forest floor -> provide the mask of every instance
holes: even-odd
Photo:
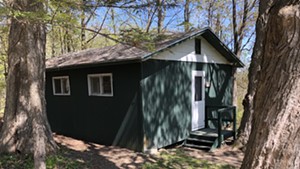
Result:
[[[95,169],[102,168],[108,169],[127,168],[174,168],[211,168],[215,169],[224,168],[224,169],[239,168],[243,158],[243,153],[239,150],[229,145],[223,145],[222,148],[214,150],[213,152],[209,152],[200,150],[178,146],[164,149],[161,149],[153,154],[141,153],[132,151],[125,148],[122,148],[91,143],[86,142],[61,135],[54,134],[54,138],[60,148],[61,162],[66,161],[74,161],[77,163],[67,167],[70,164],[64,164],[63,167],[57,167],[59,168],[74,168],[77,164],[78,168],[91,168]],[[1,158],[0,160],[0,168],[6,168],[1,165]],[[51,161],[60,162],[57,159]]]
[[[183,147],[176,147],[165,149],[160,149],[157,153],[153,154],[147,154],[135,152],[124,148],[120,148],[111,146],[105,146],[97,144],[92,143],[88,143],[68,137],[60,135],[54,135],[56,142],[62,147],[69,149],[71,153],[70,154],[83,162],[87,162],[93,166],[93,168],[97,166],[100,168],[146,168],[154,168],[152,167],[148,167],[144,164],[149,164],[148,166],[154,166],[152,164],[159,162],[158,167],[159,169],[165,165],[171,166],[172,164],[165,161],[162,156],[170,155],[175,154],[178,156],[178,154],[183,153],[187,157],[191,157],[198,160],[206,161],[208,168],[212,164],[211,166],[217,165],[223,165],[228,166],[224,168],[239,168],[241,164],[243,157],[243,153],[239,150],[227,145],[222,146],[222,148],[214,150],[213,152],[208,152],[196,149],[189,148]],[[180,168],[185,168],[189,166],[180,166],[180,164],[176,164],[173,168],[177,168],[176,165]],[[185,164],[188,165],[189,161]]]

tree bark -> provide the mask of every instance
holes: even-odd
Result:
[[[113,30],[113,34],[116,34],[117,32],[115,20],[115,12],[113,8],[109,11],[111,11],[111,17]]]
[[[188,32],[190,28],[190,0],[186,0],[184,6],[184,28],[185,32]]]
[[[243,102],[244,111],[240,126],[238,130],[238,139],[236,142],[238,146],[243,150],[245,150],[245,146],[248,140],[251,131],[252,113],[253,112],[252,101],[255,92],[256,86],[256,75],[260,65],[260,62],[257,51],[256,52],[254,48],[252,56],[252,61],[250,65],[248,77],[249,81],[247,93]],[[233,5],[232,14],[233,29],[234,41],[234,52],[239,59],[242,53],[242,46],[244,38],[245,30],[247,26],[248,16],[249,18],[249,13],[255,6],[255,1],[252,2],[252,5],[249,5],[249,0],[243,0],[244,5],[243,6],[243,11],[240,24],[239,23],[239,27],[237,23],[236,1],[232,0],[232,7]],[[237,106],[237,83],[234,78],[233,87],[233,104]],[[258,25],[262,23],[257,23],[257,28],[261,29],[262,25]],[[264,36],[264,34],[260,34],[257,36]],[[254,44],[257,45],[262,45],[260,44]],[[265,17],[261,15],[260,17]],[[236,70],[234,70],[235,75]],[[259,18],[262,19],[264,18]]]
[[[251,131],[253,114],[254,109],[253,102],[254,97],[256,92],[259,72],[261,68],[261,62],[264,49],[263,47],[265,43],[266,33],[266,28],[269,17],[268,12],[270,10],[272,2],[268,4],[266,1],[265,1],[260,3],[260,9],[259,14],[256,25],[256,40],[254,46],[251,62],[249,69],[248,80],[248,86],[247,93],[243,101],[244,111],[241,122],[238,132],[238,141],[237,139],[238,146],[245,150]]]
[[[238,42],[237,44],[238,40],[237,23],[236,18],[237,20],[236,11],[236,0],[232,0],[232,24],[234,40],[234,53],[237,54],[238,48]]]
[[[234,48],[234,52],[237,57],[240,58],[242,53],[242,45],[244,37],[244,29],[245,29],[249,11],[248,2],[248,0],[243,0],[244,4],[242,16],[242,22],[241,20],[239,27],[237,24],[237,15],[236,6],[237,8],[236,0],[232,0],[232,20],[233,30],[234,42],[233,40]],[[236,73],[236,69],[234,69],[233,72],[234,76],[233,87],[233,105],[237,106],[237,90]]]
[[[215,28],[215,32],[220,39],[224,38],[222,36],[222,27],[220,19],[221,18],[221,14],[218,10],[216,16]]]
[[[82,0],[81,19],[81,50],[87,49],[86,48],[86,42],[85,44],[86,40],[86,35],[85,30],[86,26],[85,17],[86,19],[85,10],[86,0]]]
[[[157,20],[158,18],[157,27],[157,32],[158,34],[161,33],[162,28],[164,19],[164,11],[162,5],[163,7],[164,0],[156,0],[157,10]]]
[[[67,53],[71,52],[71,36],[69,32],[69,27],[68,25],[65,29],[64,42],[65,50]]]
[[[214,2],[216,1],[213,0],[208,2],[209,4],[208,3],[207,14],[207,25],[210,27],[212,27],[213,13]]]
[[[29,19],[20,16],[11,18],[11,23],[9,37],[8,62],[8,71],[6,95],[6,103],[4,115],[4,123],[0,135],[0,152],[7,152],[30,153],[34,154],[35,164],[35,168],[45,168],[45,153],[54,151],[57,147],[53,139],[51,130],[47,120],[45,98],[45,46],[46,38],[45,25],[36,20]],[[10,4],[12,8],[17,11],[36,12],[45,12],[43,3],[32,0],[22,0],[24,1],[15,0]]]
[[[156,9],[157,9],[156,7],[153,11],[150,0],[147,0],[148,5],[147,10],[148,14],[147,15],[147,23],[145,28],[145,32],[148,33],[149,33],[151,25],[152,25],[154,14],[156,13]]]
[[[295,0],[275,0],[273,1],[260,1],[260,20],[258,20],[263,28],[264,34],[257,29],[258,33],[255,49],[261,58],[261,70],[258,77],[257,87],[254,98],[253,125],[246,151],[244,160],[241,169],[256,168],[300,168],[300,158],[299,154],[300,144],[300,77],[300,59],[299,55],[300,47],[300,2]],[[262,17],[264,15],[267,17]]]

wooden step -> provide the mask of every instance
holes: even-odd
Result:
[[[196,131],[191,131],[189,137],[185,139],[184,146],[200,149],[208,150],[212,151],[214,149],[218,147],[218,133],[216,129],[206,128],[202,128],[204,129],[194,130]],[[234,132],[225,130],[222,130],[221,133],[221,140],[224,140],[229,137],[232,136]]]
[[[203,139],[193,138],[190,137],[185,140],[192,141],[204,142],[209,143],[214,143],[214,140],[207,139]]]
[[[218,137],[211,136],[207,136],[192,134],[190,134],[189,137],[190,138],[196,139],[203,140],[215,141],[217,138]]]
[[[190,133],[189,137],[185,140],[184,145],[185,146],[189,147],[194,148],[211,151],[212,149],[216,148],[217,138],[217,131],[214,129],[213,129],[206,128],[202,129],[190,132]]]
[[[211,146],[205,146],[201,145],[189,144],[188,145],[187,143],[183,145],[187,147],[195,148],[203,150],[205,150],[209,151],[211,148]]]
[[[217,138],[217,137],[205,135],[190,134],[190,135],[185,141],[185,142],[184,146],[194,148],[205,150],[206,150],[210,151],[214,146],[216,142]]]

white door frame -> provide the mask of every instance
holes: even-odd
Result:
[[[191,91],[192,96],[191,100],[192,106],[192,112],[191,127],[192,131],[200,129],[205,127],[205,71],[197,71],[193,70],[192,73],[192,81],[191,85],[192,93]],[[195,89],[196,81],[195,77],[201,77],[201,90],[198,91],[201,91],[201,96],[197,96],[197,99],[196,96],[196,91]]]

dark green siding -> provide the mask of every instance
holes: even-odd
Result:
[[[144,148],[148,149],[153,148],[158,148],[175,143],[186,138],[190,131],[191,127],[191,76],[192,70],[204,70],[206,73],[206,77],[211,83],[210,87],[205,89],[206,93],[205,100],[207,105],[231,105],[232,101],[232,67],[228,65],[214,64],[206,64],[185,62],[154,60],[151,59],[142,63],[128,64],[109,66],[102,66],[90,68],[82,68],[47,72],[46,96],[47,102],[47,113],[53,131],[62,134],[85,140],[108,145],[116,145],[140,151]],[[87,75],[96,73],[113,73],[113,97],[88,96]],[[69,76],[71,89],[71,96],[54,96],[52,89],[52,76]]]
[[[228,65],[220,64],[204,64],[204,70],[206,73],[206,80],[211,82],[210,83],[210,87],[206,88],[206,92],[205,99],[206,103],[204,104],[211,106],[215,106],[232,105],[233,79],[232,70],[232,66]]]
[[[86,68],[68,70],[64,70],[47,72],[46,96],[47,104],[47,114],[52,130],[58,133],[77,138],[102,144],[111,145],[114,143],[119,146],[141,151],[143,146],[142,114],[140,104],[140,70],[141,68],[139,63],[132,64]],[[113,97],[93,96],[88,96],[88,90],[87,75],[96,73],[113,73]],[[71,96],[54,96],[52,86],[52,76],[69,76],[71,89]]]
[[[153,148],[158,148],[172,144],[184,139],[187,137],[191,129],[191,77],[192,70],[205,70],[207,79],[211,82],[210,87],[205,89],[206,91],[206,105],[230,105],[232,102],[232,67],[228,65],[212,64],[206,64],[186,62],[155,60],[148,60],[142,64],[142,105],[143,109],[145,142],[146,149]]]

